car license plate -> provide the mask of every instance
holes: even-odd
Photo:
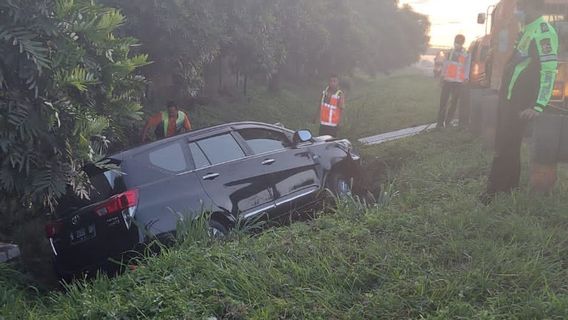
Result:
[[[72,244],[76,244],[82,242],[90,240],[96,237],[96,230],[95,225],[90,225],[90,226],[83,228],[78,229],[71,233],[70,238]]]

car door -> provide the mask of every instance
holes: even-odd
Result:
[[[265,172],[269,173],[277,208],[273,212],[278,216],[300,207],[311,200],[319,190],[320,180],[317,174],[315,161],[312,154],[306,146],[292,146],[291,134],[275,129],[264,127],[250,127],[236,130],[259,163],[261,163]]]
[[[196,173],[200,180],[205,191],[217,206],[230,213],[235,217],[252,218],[270,210],[275,207],[274,197],[270,189],[270,180],[262,169],[262,164],[247,155],[244,149],[230,132],[189,142],[190,151],[196,168]]]
[[[193,171],[194,167],[190,162],[185,139],[173,142],[163,144],[135,155],[126,161],[125,167],[126,171],[125,180],[126,184],[139,190],[139,202],[136,214],[136,220],[140,226],[144,226],[146,230],[140,230],[140,235],[143,239],[147,234],[159,235],[175,231],[179,220],[183,216],[194,216],[201,213],[201,206],[211,204],[207,196],[202,190],[200,181]]]

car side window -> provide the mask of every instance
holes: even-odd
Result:
[[[203,152],[197,144],[198,143],[190,143],[190,150],[195,166],[196,169],[198,170],[211,165],[211,164]]]
[[[290,140],[284,133],[272,130],[266,129],[258,129],[247,129],[239,130],[238,132],[246,142],[255,154],[260,154],[285,149],[291,145]]]
[[[176,173],[181,172],[187,169],[187,164],[184,152],[180,143],[175,143],[169,145],[152,150],[148,155],[150,163],[154,166],[161,169],[172,172]]]
[[[231,134],[225,134],[201,140],[196,143],[203,152],[209,163],[213,165],[240,159],[245,157],[245,153]]]

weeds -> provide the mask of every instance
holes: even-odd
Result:
[[[211,213],[205,212],[196,216],[190,215],[179,215],[180,217],[177,224],[176,231],[175,242],[178,244],[188,243],[195,244],[207,244],[215,237],[211,232],[209,222],[211,218]],[[193,217],[191,218],[183,218],[185,217]]]

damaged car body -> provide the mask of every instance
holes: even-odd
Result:
[[[211,232],[225,234],[240,220],[255,219],[262,216],[275,221],[321,202],[327,190],[339,197],[350,195],[359,178],[360,158],[348,140],[325,137],[313,137],[307,129],[295,132],[279,126],[253,122],[240,122],[221,125],[162,140],[119,153],[107,158],[117,169],[92,168],[87,171],[93,187],[89,200],[82,200],[71,194],[63,200],[54,214],[55,219],[45,226],[54,253],[56,272],[63,278],[107,268],[110,258],[121,258],[124,253],[139,249],[153,239],[175,234],[180,218],[194,219],[208,212]]]

